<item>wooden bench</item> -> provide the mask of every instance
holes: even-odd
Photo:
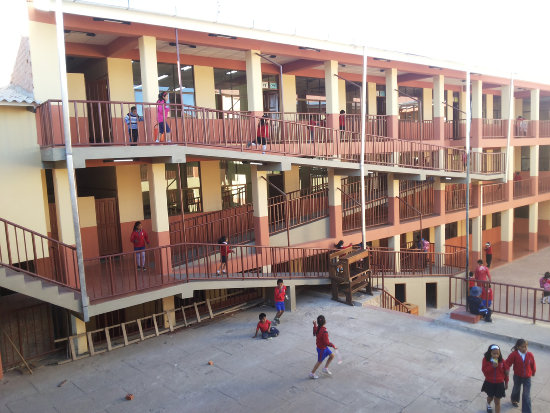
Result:
[[[345,249],[329,255],[329,273],[332,283],[332,299],[339,301],[339,294],[342,289],[346,297],[346,303],[353,306],[352,299],[352,294],[363,289],[367,293],[372,295],[372,288],[371,271],[369,265],[369,258],[370,252],[367,250],[351,250]]]
[[[450,318],[453,319],[473,324],[477,323],[481,320],[482,316],[480,315],[476,315],[472,314],[469,312],[464,308],[459,308],[450,313]]]

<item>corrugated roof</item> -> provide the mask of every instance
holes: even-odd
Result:
[[[0,103],[7,102],[5,103],[28,104],[33,105],[38,103],[34,98],[33,93],[26,90],[18,86],[14,85],[7,85],[9,86],[0,87]]]

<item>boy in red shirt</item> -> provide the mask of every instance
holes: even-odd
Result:
[[[232,251],[228,245],[227,238],[225,235],[218,240],[218,244],[221,244],[220,251],[221,263],[219,268],[217,271],[217,275],[220,275],[221,273],[225,274],[227,269],[227,266],[228,254],[232,252]]]
[[[264,339],[275,337],[279,336],[279,330],[274,327],[271,327],[271,323],[266,317],[266,313],[261,313],[259,316],[259,322],[258,322],[255,334],[252,338],[256,338],[257,336],[258,330],[261,331],[262,337]]]
[[[327,369],[334,357],[334,355],[328,347],[332,347],[336,350],[337,348],[334,344],[330,342],[326,328],[326,318],[322,315],[317,316],[317,322],[313,320],[313,334],[316,338],[316,343],[318,359],[309,376],[312,379],[317,379],[320,377],[314,373],[322,363],[324,359],[328,357],[328,359],[322,371],[325,374],[329,375],[333,374]]]
[[[492,247],[489,241],[485,245],[485,250],[486,258],[487,268],[490,268],[492,261],[492,254],[493,256]]]
[[[489,270],[486,266],[483,265],[483,261],[481,259],[477,261],[477,267],[475,271],[475,278],[478,282],[477,281],[477,285],[483,287],[486,285],[486,281],[490,282],[491,280],[491,276]]]
[[[275,307],[277,312],[274,318],[274,323],[280,324],[280,318],[285,310],[285,299],[287,299],[286,292],[286,286],[284,286],[282,279],[277,279],[277,286],[275,289],[274,295]]]

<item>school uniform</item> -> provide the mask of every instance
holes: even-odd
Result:
[[[496,367],[494,367],[492,362],[487,360],[486,360],[485,356],[482,361],[482,372],[484,373],[485,379],[481,391],[487,393],[488,397],[505,398],[505,383],[507,384],[509,380],[508,369],[503,361],[500,361]]]
[[[322,362],[324,359],[332,354],[332,351],[328,347],[334,347],[334,345],[330,342],[326,328],[324,326],[320,327],[314,324],[313,331],[313,335],[316,336],[316,344],[318,356],[318,362]]]
[[[531,352],[521,353],[517,350],[514,350],[508,357],[505,362],[508,369],[513,368],[513,381],[514,383],[511,395],[512,402],[519,402],[520,397],[521,387],[523,384],[522,405],[522,413],[531,413],[531,400],[530,395],[531,381],[531,377],[535,375],[536,371],[536,365],[533,354]]]

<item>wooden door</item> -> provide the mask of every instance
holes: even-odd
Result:
[[[99,250],[100,255],[108,255],[120,253],[122,251],[121,246],[120,225],[117,198],[104,198],[102,199],[96,199],[96,214],[98,238]]]
[[[89,101],[88,106],[90,141],[92,143],[108,143],[112,141],[111,126],[112,121],[111,117],[109,101],[109,87],[107,77],[93,81],[86,82],[86,94]]]

